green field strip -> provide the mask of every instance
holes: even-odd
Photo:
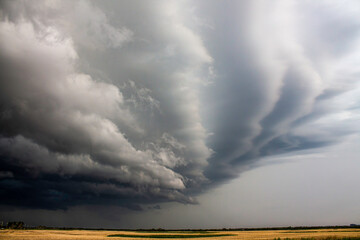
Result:
[[[142,235],[124,234],[115,234],[113,235],[109,235],[106,237],[119,237],[138,238],[149,238],[156,239],[175,238],[197,238],[216,237],[233,236],[237,236],[234,234],[189,234],[175,235],[167,234],[149,235]]]

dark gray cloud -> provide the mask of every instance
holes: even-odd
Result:
[[[0,113],[1,204],[32,208],[61,209],[82,205],[116,205],[135,210],[142,210],[142,204],[152,204],[157,210],[160,202],[175,201],[183,203],[197,203],[195,196],[207,189],[237,176],[254,165],[259,158],[298,150],[321,147],[341,141],[341,137],[356,132],[359,118],[352,103],[359,99],[358,75],[359,20],[351,8],[342,8],[345,13],[339,15],[334,3],[238,1],[206,1],[196,3],[165,1],[148,2],[126,1],[120,2],[48,1],[35,4],[24,1],[3,1],[1,5],[0,40]]]

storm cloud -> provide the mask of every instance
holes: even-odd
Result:
[[[110,204],[141,211],[141,204],[157,204],[163,202],[197,203],[196,196],[208,189],[236,177],[242,172],[254,167],[261,157],[336,144],[344,137],[358,132],[359,116],[360,5],[355,1],[350,1],[342,6],[335,2],[285,1],[201,1],[197,2],[163,1],[106,1],[102,2],[80,1],[47,1],[34,3],[26,1],[2,1],[0,16],[0,162],[0,204],[30,208],[63,209],[73,206],[93,204],[101,205]]]

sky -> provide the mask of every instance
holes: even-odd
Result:
[[[0,3],[0,221],[22,220],[29,225],[80,227],[131,228],[194,228],[255,227],[360,224],[360,160],[360,1],[265,1],[255,0],[229,1],[168,1],[84,1],[36,1],[5,0]]]

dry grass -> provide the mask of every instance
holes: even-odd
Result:
[[[106,237],[109,235],[119,234],[128,235],[172,235],[188,235],[190,234],[199,235],[199,233],[173,232],[168,232],[148,233],[132,231],[107,231],[85,230],[0,230],[0,239],[5,240],[58,240],[62,239],[67,240],[113,240],[117,239],[125,240],[129,239],[136,240],[141,238],[121,237]],[[234,234],[234,236],[229,236],[206,238],[195,238],[200,240],[219,239],[244,239],[273,240],[279,238],[284,239],[288,238],[297,239],[306,238],[323,239],[330,238],[334,240],[337,238],[355,237],[360,238],[360,229],[313,229],[309,230],[273,230],[251,231],[218,231],[214,232],[210,231],[202,234]],[[144,239],[150,239],[148,238],[143,238]]]

